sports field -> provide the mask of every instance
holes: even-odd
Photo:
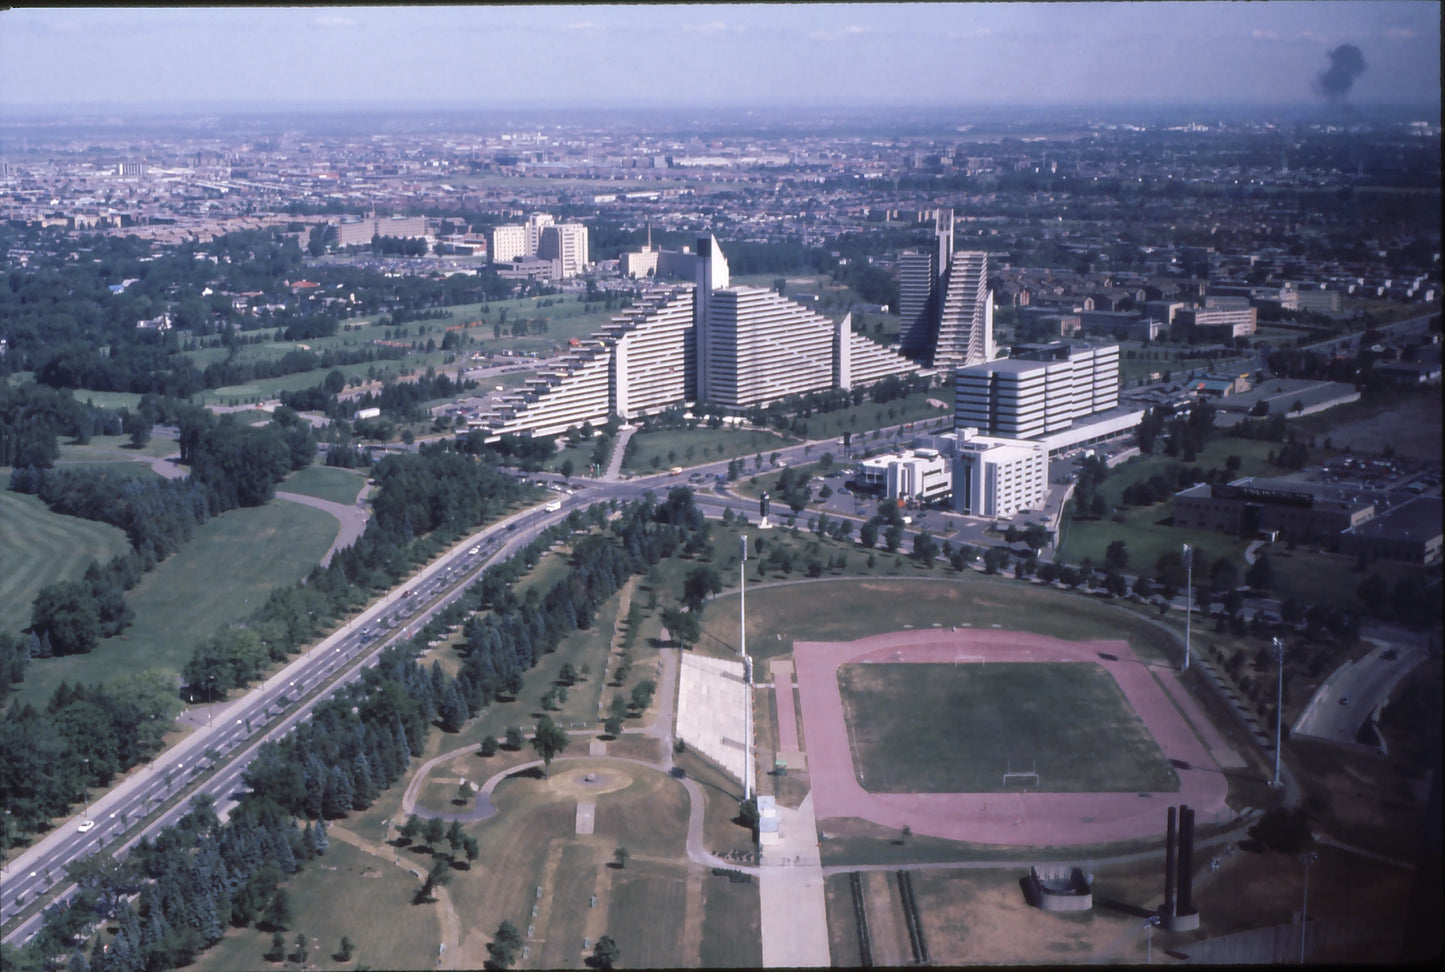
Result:
[[[1013,786],[1044,792],[1153,792],[1177,789],[1179,782],[1168,762],[1111,677],[1100,666],[1086,663],[1002,663],[985,664],[851,664],[838,667],[838,676],[855,766],[867,791],[887,793],[996,792],[1007,789],[1002,776],[1007,769],[1038,772],[1037,787],[1031,779],[1014,781]]]

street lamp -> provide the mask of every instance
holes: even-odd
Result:
[[[1283,639],[1279,637],[1272,638],[1273,652],[1278,671],[1276,717],[1276,732],[1274,762],[1274,774],[1271,786],[1280,787],[1280,762],[1282,727],[1282,688],[1283,678],[1284,644]]]
[[[1316,851],[1309,851],[1300,855],[1300,859],[1304,867],[1304,878],[1301,920],[1300,954],[1299,963],[1304,965],[1305,957],[1305,948],[1307,929],[1308,878],[1310,865],[1317,859],[1318,855]]]
[[[1145,926],[1147,935],[1146,942],[1146,964],[1152,965],[1152,932],[1153,928],[1159,925],[1161,920],[1160,916],[1156,914],[1148,917],[1145,922]]]

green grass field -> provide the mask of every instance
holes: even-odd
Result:
[[[62,442],[57,464],[93,462],[134,462],[178,453],[179,449],[176,440],[155,436],[140,450],[130,448],[128,436],[95,436],[85,445]]]
[[[101,408],[114,409],[124,408],[133,410],[137,407],[142,397],[141,393],[122,392],[86,389],[73,389],[72,394],[76,401]]]
[[[420,969],[433,967],[442,936],[435,905],[413,906],[409,901],[420,883],[412,874],[390,862],[352,846],[333,836],[326,854],[314,860],[284,884],[297,915],[284,935],[289,952],[299,931],[313,943],[307,968],[340,969]],[[263,957],[270,947],[271,934],[252,927],[230,930],[222,941],[200,955],[191,967],[198,972],[224,972],[228,970],[297,968],[296,963],[267,963]],[[343,935],[355,943],[355,954],[350,963],[339,963],[332,958]],[[454,880],[466,881],[465,871]]]
[[[675,465],[685,467],[710,461],[752,456],[761,451],[766,458],[769,453],[799,440],[766,431],[700,428],[692,430],[671,430],[635,434],[629,443],[630,451],[624,465],[624,469],[645,474],[665,470]]]
[[[104,563],[129,548],[124,531],[106,524],[51,512],[39,498],[0,490],[0,630],[17,633],[30,624],[31,605],[40,588],[57,581],[79,579],[93,559]]]
[[[847,640],[903,629],[969,623],[982,628],[993,624],[1069,640],[1126,639],[1145,661],[1176,657],[1172,639],[1141,616],[1087,597],[970,571],[960,576],[934,570],[934,580],[922,580],[922,571],[909,577],[846,579],[755,586],[749,580],[747,614],[749,655],[766,659],[791,653],[794,639],[810,641]],[[730,593],[711,601],[703,616],[703,636],[697,650],[707,654],[737,653],[738,623],[737,600]]]
[[[199,527],[190,542],[150,573],[126,596],[136,620],[121,636],[104,640],[92,653],[31,661],[16,696],[42,706],[62,680],[104,683],[126,671],[156,669],[178,671],[189,661],[197,643],[225,625],[242,619],[261,605],[275,586],[293,583],[306,575],[328,549],[337,532],[336,520],[327,513],[300,504],[275,501],[265,506],[231,511]]]
[[[1108,672],[1093,664],[996,663],[987,665],[879,664],[841,666],[838,675],[856,767],[870,792],[903,793],[995,792],[1001,790],[1004,770],[1037,770],[1041,792],[1150,792],[1178,790],[1178,778]]]
[[[278,486],[279,490],[307,495],[342,504],[353,504],[366,481],[364,473],[334,467],[312,466],[296,471]]]
[[[1180,460],[1161,455],[1134,459],[1114,469],[1099,489],[1114,515],[1102,520],[1063,520],[1058,560],[1077,564],[1087,557],[1101,565],[1110,542],[1124,540],[1130,557],[1128,572],[1151,572],[1160,553],[1177,550],[1185,543],[1216,558],[1229,554],[1243,572],[1243,552],[1250,541],[1215,532],[1186,530],[1165,523],[1173,514],[1172,499],[1146,507],[1122,506],[1123,491],[1132,483],[1146,481]],[[1188,466],[1223,469],[1229,456],[1240,457],[1239,476],[1276,477],[1287,471],[1268,462],[1268,453],[1279,448],[1277,444],[1242,439],[1220,438],[1211,441]]]

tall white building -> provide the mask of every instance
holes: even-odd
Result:
[[[588,263],[588,230],[584,224],[571,223],[545,226],[541,230],[536,255],[541,259],[553,261],[557,268],[556,277],[561,280],[577,276],[585,270]]]
[[[493,263],[508,263],[519,257],[528,256],[526,227],[518,225],[501,225],[493,228],[490,241],[490,258]]]
[[[979,435],[975,429],[965,428],[957,431],[957,450],[953,462],[952,485],[954,508],[957,512],[982,517],[1012,517],[1023,511],[1041,509],[1046,501],[1048,490],[1048,450],[1044,443]]]
[[[490,240],[491,262],[496,263],[509,263],[520,257],[524,259],[534,257],[553,263],[552,276],[557,279],[571,278],[584,271],[589,261],[588,231],[585,225],[578,223],[556,223],[552,215],[544,213],[535,213],[528,216],[524,224],[501,225],[493,228]]]
[[[1071,426],[1075,420],[1119,406],[1119,355],[1117,346],[1091,347],[1057,345],[1038,350],[1037,357],[1003,359],[960,369],[955,373],[955,428],[975,427],[985,434],[1027,439],[1054,433]]]

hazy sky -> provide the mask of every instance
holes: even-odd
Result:
[[[176,102],[372,106],[426,103],[469,106],[637,104],[783,106],[866,104],[1297,103],[1321,100],[1313,87],[1341,43],[1359,47],[1366,66],[1347,95],[1353,103],[1438,101],[1440,93],[1440,3],[1421,0],[1355,2],[1320,0],[1231,0],[1181,3],[731,4],[389,7],[97,8],[12,9],[0,12],[0,109],[74,105],[157,107]]]

